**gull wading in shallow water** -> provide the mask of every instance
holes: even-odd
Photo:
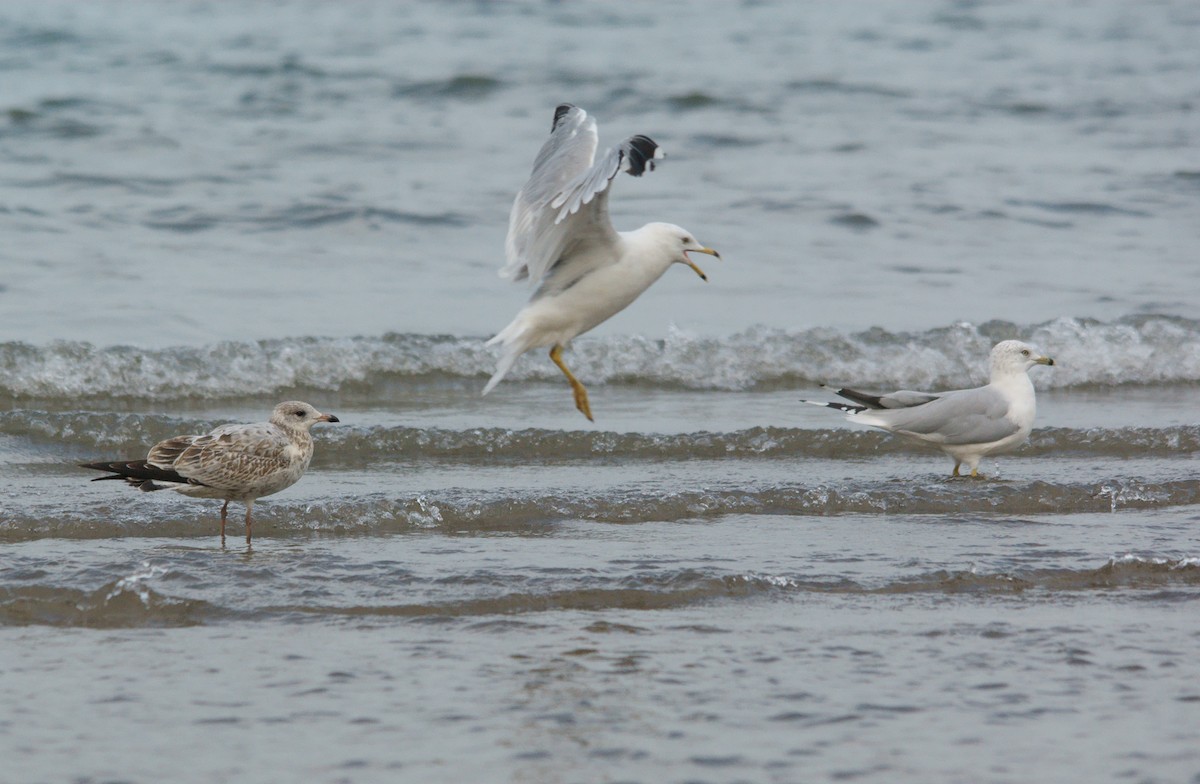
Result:
[[[654,160],[664,157],[656,143],[645,135],[632,136],[594,161],[598,139],[596,122],[580,108],[564,103],[555,110],[551,134],[537,155],[530,178],[513,202],[506,245],[506,264],[500,275],[518,282],[527,279],[540,284],[527,305],[487,345],[501,344],[503,351],[496,370],[483,390],[484,396],[494,388],[524,352],[550,346],[550,358],[572,384],[576,408],[593,421],[586,389],[563,363],[562,354],[569,342],[627,307],[675,263],[686,264],[706,281],[706,274],[685,254],[695,252],[720,257],[717,252],[700,244],[690,232],[669,223],[651,223],[631,232],[616,232],[608,213],[608,190],[611,182],[621,170],[637,177],[654,168]]]
[[[225,499],[221,511],[221,536],[224,541],[228,505],[231,500],[245,504],[246,541],[251,542],[251,510],[256,499],[276,493],[296,483],[306,471],[313,454],[312,426],[319,422],[339,422],[336,416],[321,413],[305,402],[288,401],[276,406],[268,423],[224,425],[204,435],[181,435],[159,442],[150,450],[146,460],[88,463],[81,467],[112,473],[92,481],[121,479],[143,491],[170,489],[192,497]]]
[[[835,393],[855,403],[802,401],[845,411],[847,420],[876,427],[917,442],[938,447],[955,460],[952,476],[960,476],[960,466],[965,462],[972,477],[979,478],[978,465],[983,456],[1012,451],[1023,444],[1030,434],[1036,413],[1035,391],[1027,371],[1035,365],[1054,365],[1054,360],[1041,354],[1028,344],[1012,339],[994,345],[990,355],[990,382],[984,387],[935,393],[901,391],[875,396],[843,387]]]

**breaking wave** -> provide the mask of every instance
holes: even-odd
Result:
[[[1051,372],[1037,372],[1035,382],[1042,388],[1200,382],[1200,322],[1177,317],[1137,315],[1110,322],[1063,318],[1030,327],[1000,321],[979,325],[963,323],[921,332],[890,332],[879,328],[851,334],[823,328],[794,331],[757,327],[725,337],[703,337],[674,330],[665,340],[633,336],[578,340],[572,365],[587,384],[638,384],[695,389],[750,390],[829,381],[888,387],[947,388],[985,382],[989,346],[1002,339],[1025,338],[1055,356],[1058,366]],[[0,394],[15,400],[111,399],[146,400],[228,399],[316,391],[354,391],[365,395],[384,394],[396,378],[448,377],[480,384],[493,370],[497,355],[480,338],[388,333],[378,337],[327,338],[313,337],[153,349],[126,346],[98,347],[86,342],[56,342],[41,346],[15,342],[0,344]],[[557,370],[548,362],[526,358],[509,375],[510,381],[558,379]]]

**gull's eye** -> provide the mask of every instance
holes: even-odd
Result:
[[[305,416],[305,411],[301,410],[298,409],[293,412],[293,415],[297,417],[301,417],[301,418]]]
[[[1030,351],[1026,349],[1025,349],[1021,351],[1022,356],[1026,357],[1030,356]]]
[[[693,243],[693,242],[692,238],[688,237],[684,237],[681,242],[685,245],[689,245]]]

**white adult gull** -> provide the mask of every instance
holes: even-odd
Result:
[[[960,476],[960,466],[965,463],[972,477],[979,477],[978,464],[984,456],[1013,451],[1025,442],[1031,431],[1036,412],[1035,391],[1027,371],[1035,365],[1054,366],[1054,360],[1041,354],[1030,345],[1016,340],[1006,340],[995,345],[990,354],[990,382],[983,387],[934,393],[903,390],[883,395],[873,395],[846,388],[836,390],[836,394],[855,403],[804,401],[845,411],[847,420],[876,427],[916,442],[936,446],[955,460],[952,476]]]
[[[650,223],[634,231],[618,232],[613,228],[608,211],[609,185],[621,170],[639,177],[664,155],[656,143],[644,135],[633,135],[595,160],[598,139],[596,122],[583,109],[567,104],[556,107],[551,133],[535,159],[530,178],[514,199],[506,244],[506,262],[500,276],[516,281],[528,280],[540,284],[527,304],[487,345],[501,344],[503,351],[496,370],[483,390],[484,396],[494,388],[523,353],[539,347],[550,347],[549,356],[573,387],[576,408],[593,421],[586,389],[564,364],[562,354],[569,342],[627,307],[675,263],[687,264],[705,281],[706,275],[686,254],[693,251],[719,257],[718,252],[701,244],[686,230],[668,223]]]
[[[310,428],[318,422],[339,422],[336,416],[323,414],[305,402],[289,401],[278,404],[267,423],[225,425],[203,435],[180,435],[160,442],[151,448],[145,460],[88,463],[81,467],[112,473],[92,481],[121,479],[145,492],[168,489],[193,497],[225,499],[221,511],[221,535],[224,542],[228,505],[231,500],[245,504],[246,541],[251,542],[252,508],[256,499],[276,493],[296,483],[304,474],[311,460],[314,448]]]

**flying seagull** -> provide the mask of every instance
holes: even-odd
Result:
[[[663,157],[659,146],[647,136],[633,135],[595,160],[598,139],[596,122],[582,109],[566,103],[555,109],[550,137],[537,155],[530,178],[514,199],[506,244],[506,264],[499,274],[514,281],[528,280],[540,284],[526,306],[487,345],[501,344],[503,351],[496,370],[483,390],[484,396],[496,386],[523,352],[550,346],[549,356],[572,386],[577,409],[594,422],[586,390],[565,364],[561,354],[573,338],[594,328],[628,306],[675,263],[686,264],[706,281],[706,275],[686,254],[693,251],[720,258],[718,252],[700,244],[689,231],[668,223],[650,223],[634,231],[618,232],[613,228],[608,211],[609,185],[621,170],[635,177],[654,169],[654,161]]]
[[[290,401],[276,405],[267,423],[224,425],[204,435],[180,435],[161,441],[150,450],[145,460],[88,463],[81,467],[112,473],[92,481],[121,479],[145,492],[168,489],[193,497],[225,499],[221,511],[221,534],[223,542],[229,501],[236,501],[246,506],[246,542],[251,542],[251,510],[256,499],[276,493],[296,483],[306,471],[313,454],[312,426],[319,422],[339,422],[336,416],[321,413],[305,402]]]
[[[904,390],[882,395],[873,395],[846,388],[836,390],[836,394],[855,403],[803,401],[844,411],[848,421],[870,425],[919,443],[936,446],[955,460],[952,476],[960,476],[960,466],[965,463],[972,477],[980,477],[978,465],[982,457],[1016,450],[1029,437],[1036,412],[1035,391],[1027,371],[1035,365],[1055,365],[1054,360],[1041,354],[1030,345],[1016,340],[1006,340],[994,346],[990,354],[990,380],[986,387],[931,393]]]

